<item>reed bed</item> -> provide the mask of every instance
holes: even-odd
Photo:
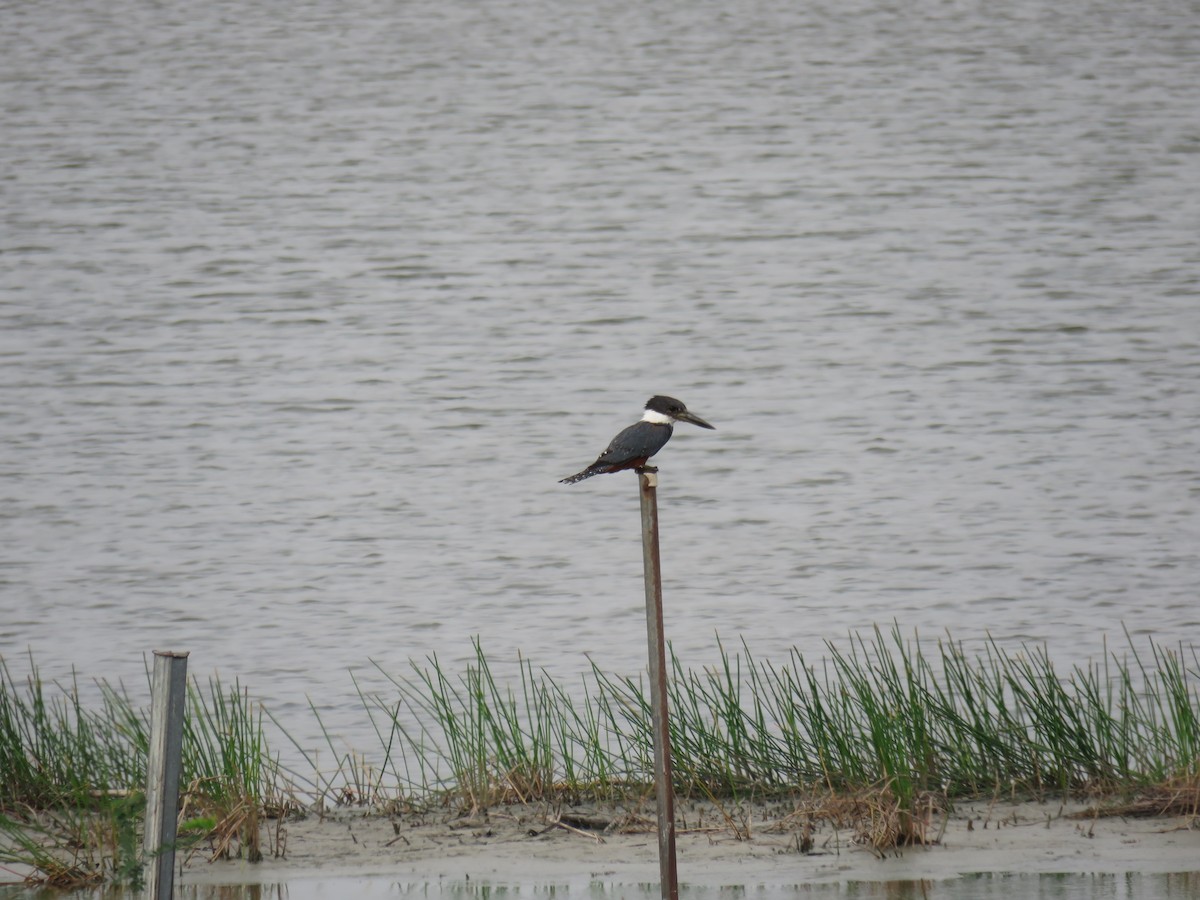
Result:
[[[815,665],[795,651],[781,664],[756,660],[745,644],[734,654],[721,647],[717,666],[687,671],[672,653],[668,687],[677,792],[711,798],[767,797],[817,789],[844,795],[884,786],[904,809],[915,809],[919,796],[932,793],[948,798],[1003,795],[1109,794],[1200,777],[1200,730],[1196,653],[1149,644],[1146,658],[1130,643],[1125,657],[1106,652],[1103,661],[1058,672],[1044,646],[1009,652],[991,641],[973,656],[949,637],[924,646],[895,629],[854,636],[845,650],[830,642]],[[447,792],[466,808],[480,808],[496,802],[586,797],[618,798],[645,788],[652,768],[648,695],[639,679],[609,675],[594,666],[574,693],[523,659],[518,686],[497,684],[481,645],[475,644],[475,662],[457,677],[446,672],[434,655],[402,675],[386,675],[396,694],[365,698],[384,743],[382,770],[400,791]],[[398,761],[397,749],[417,747],[415,772],[411,756]]]
[[[783,662],[758,661],[744,643],[733,653],[720,644],[716,666],[687,670],[672,652],[668,687],[677,792],[735,811],[747,801],[800,797],[811,820],[814,796],[831,816],[869,820],[870,841],[879,847],[928,839],[929,812],[960,798],[1071,795],[1150,803],[1154,812],[1200,810],[1200,669],[1194,649],[1169,649],[1148,640],[1140,652],[1129,635],[1125,652],[1059,673],[1044,646],[1009,651],[990,641],[971,654],[948,636],[933,643],[904,638],[897,627],[852,636],[844,648],[830,642],[817,662],[794,651]],[[326,731],[333,766],[307,780],[283,768],[264,737],[264,711],[240,685],[191,684],[185,730],[183,833],[215,855],[261,856],[264,817],[281,818],[302,805],[353,804],[396,810],[436,806],[477,811],[499,803],[644,802],[653,792],[649,701],[641,677],[609,674],[593,664],[578,682],[563,684],[522,656],[514,679],[499,680],[478,640],[472,663],[452,674],[432,655],[387,678],[386,690],[358,695],[380,744],[374,753],[340,752]],[[65,884],[136,880],[139,867],[141,810],[148,730],[147,711],[134,707],[124,691],[102,684],[98,708],[83,707],[76,683],[47,690],[35,671],[19,684],[0,659],[0,861],[28,866],[39,880]],[[315,772],[317,761],[282,731]]]

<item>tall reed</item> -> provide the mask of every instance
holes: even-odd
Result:
[[[973,656],[948,636],[929,645],[893,629],[853,636],[845,650],[830,642],[820,663],[811,664],[796,650],[782,664],[756,660],[745,645],[735,654],[720,646],[717,666],[686,671],[673,653],[668,685],[677,790],[724,796],[813,788],[845,792],[886,785],[904,809],[914,809],[919,796],[932,792],[951,797],[1018,791],[1039,795],[1083,790],[1108,792],[1199,774],[1200,729],[1196,658],[1149,643],[1151,663],[1144,663],[1129,640],[1131,660],[1106,652],[1101,664],[1077,665],[1060,674],[1044,646],[1007,650],[990,640]],[[592,670],[574,692],[522,658],[519,690],[496,683],[482,647],[476,641],[474,662],[458,675],[448,673],[433,655],[407,675],[388,675],[396,695],[368,698],[375,712],[388,718],[385,768],[411,789],[411,776],[398,776],[397,761],[409,749],[417,756],[421,786],[451,789],[464,805],[476,807],[501,799],[543,799],[561,794],[615,796],[648,784],[652,767],[648,697],[639,679]]]

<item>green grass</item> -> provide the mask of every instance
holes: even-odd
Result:
[[[844,647],[829,642],[821,659],[812,662],[794,650],[783,662],[758,661],[744,644],[734,653],[719,645],[717,665],[692,671],[671,654],[668,688],[676,791],[723,804],[802,794],[851,799],[873,817],[886,810],[881,844],[923,839],[921,820],[931,798],[1121,796],[1167,784],[1193,808],[1200,803],[1200,671],[1195,651],[1128,640],[1122,655],[1105,650],[1100,661],[1059,671],[1042,645],[1011,651],[989,641],[973,654],[948,637],[932,643],[907,639],[895,628],[852,637]],[[358,695],[379,742],[373,752],[341,752],[321,723],[331,758],[319,760],[292,741],[317,775],[307,783],[283,769],[264,738],[263,711],[240,685],[190,684],[185,731],[185,788],[181,814],[214,853],[260,857],[263,816],[281,816],[292,801],[406,808],[440,805],[471,811],[506,802],[642,801],[651,795],[652,751],[648,694],[640,677],[612,675],[593,665],[577,684],[564,685],[523,657],[511,682],[497,679],[479,641],[472,662],[460,672],[448,672],[434,654],[387,678],[386,690]],[[124,692],[102,684],[98,707],[84,708],[76,684],[46,688],[30,660],[31,676],[19,684],[0,660],[0,861],[25,865],[41,880],[70,884],[136,880],[148,723]]]
[[[1149,643],[1149,664],[1130,647],[1130,663],[1106,653],[1103,662],[1059,672],[1043,646],[1010,653],[991,641],[974,657],[948,638],[919,650],[916,641],[876,629],[869,637],[855,636],[846,649],[828,643],[826,656],[815,665],[795,651],[783,664],[756,661],[747,646],[732,654],[721,647],[718,666],[686,671],[673,655],[669,683],[672,741],[678,792],[715,796],[764,795],[815,787],[843,793],[886,784],[904,802],[931,791],[951,797],[1020,793],[1112,792],[1200,774],[1196,656]],[[379,732],[384,742],[384,767],[398,790],[451,790],[464,806],[480,807],[499,798],[542,799],[551,794],[615,796],[647,780],[651,758],[648,698],[639,681],[609,675],[594,667],[573,697],[549,675],[522,659],[520,686],[498,685],[478,643],[474,663],[457,676],[446,672],[434,655],[402,675],[389,675],[396,694],[364,699],[392,723]],[[396,765],[398,749],[419,747],[419,778]]]
[[[137,884],[141,870],[141,830],[149,728],[148,711],[135,707],[125,691],[101,682],[99,706],[91,709],[82,704],[78,684],[46,686],[31,659],[29,675],[22,683],[13,678],[7,664],[0,658],[0,866],[15,864],[31,871],[35,880],[66,887],[112,882]],[[253,859],[261,855],[260,819],[264,812],[277,812],[284,801],[283,774],[264,743],[260,709],[237,684],[228,690],[215,680],[204,687],[195,681],[189,685],[182,761],[181,816],[213,823],[192,839],[208,838],[214,855],[241,853]]]

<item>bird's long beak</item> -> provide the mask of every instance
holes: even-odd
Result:
[[[688,411],[683,411],[677,418],[681,421],[685,421],[706,429],[715,430],[715,427],[700,417]]]

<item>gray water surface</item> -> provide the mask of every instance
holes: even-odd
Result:
[[[631,475],[563,486],[656,391],[678,395],[719,430],[681,429],[659,460],[668,635],[685,663],[713,663],[717,637],[775,660],[877,624],[968,641],[1045,642],[1063,667],[1125,646],[1121,627],[1168,642],[1200,643],[1200,250],[1200,18],[1188,3],[683,2],[578,4],[546,1],[151,4],[120,0],[55,0],[4,7],[0,54],[0,651],[14,666],[28,648],[46,676],[121,679],[143,691],[143,654],[153,648],[190,649],[192,674],[239,678],[304,740],[320,743],[305,696],[351,746],[374,745],[346,670],[374,684],[369,659],[394,672],[433,652],[451,669],[470,657],[475,634],[493,659],[515,662],[518,650],[567,682],[588,665],[634,673],[645,661],[636,489]]]

